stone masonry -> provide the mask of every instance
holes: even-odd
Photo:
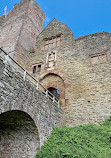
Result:
[[[34,55],[30,54],[30,57],[28,61],[28,65],[26,65],[26,69],[31,70],[34,64],[38,65],[41,64],[41,72],[32,73],[46,88],[53,87],[60,91],[60,101],[62,109],[64,109],[64,123],[69,126],[81,124],[93,123],[97,124],[101,122],[106,118],[108,118],[111,114],[111,34],[106,32],[101,32],[86,36],[75,38],[69,28],[64,24],[54,19],[41,33],[37,38],[36,51]],[[55,36],[57,39],[57,35],[61,35],[62,39],[62,44],[53,48],[44,49],[44,41],[51,43],[51,39],[55,40]],[[47,68],[47,57],[48,55],[50,60],[50,52],[56,52],[56,61],[54,61],[54,66]]]
[[[8,53],[14,49],[15,49],[15,52],[10,54],[46,88],[46,89],[50,89],[56,92],[54,97],[58,97],[57,94],[58,90],[60,92],[59,96],[60,104],[61,108],[64,112],[64,123],[68,126],[72,126],[91,123],[98,124],[100,123],[111,115],[111,33],[105,32],[104,31],[89,35],[75,38],[73,34],[67,25],[59,21],[54,18],[42,32],[42,28],[44,19],[44,14],[37,5],[34,0],[22,0],[19,4],[15,5],[13,10],[5,17],[4,16],[0,17],[1,24],[0,25],[1,36],[0,41],[0,46]],[[32,116],[33,106],[28,109],[32,113],[28,113],[27,108],[29,106],[29,102],[27,99],[31,93],[31,98],[37,95],[38,99],[36,99],[37,103],[40,96],[44,103],[45,101],[45,96],[36,94],[34,89],[32,94],[32,87],[27,88],[22,85],[22,93],[18,93],[17,96],[21,95],[23,93],[22,99],[19,103],[20,107],[26,110],[21,111],[26,112],[30,116]],[[16,102],[12,95],[13,102],[10,105],[7,97],[3,100],[9,104],[8,105],[4,103],[2,108],[8,111],[13,107],[15,110],[19,110]],[[9,32],[7,33],[8,26],[12,26],[12,36]],[[51,111],[52,105],[48,104],[43,104],[44,109],[45,107],[50,106],[48,109]],[[6,89],[3,94],[4,95],[8,94],[11,95],[9,92],[10,88]],[[41,131],[38,130],[42,128],[42,126],[37,125],[38,132],[37,130],[36,132],[41,134]],[[12,21],[10,19],[14,19],[11,24],[4,27],[6,23],[5,18],[8,24]],[[17,81],[20,82],[22,77],[18,75]],[[23,7],[28,8],[28,12],[26,14],[25,8],[23,12]],[[59,113],[54,113],[54,117],[55,116],[59,117]],[[15,78],[8,77],[9,82]],[[12,14],[17,10],[16,17]],[[41,122],[41,124],[44,124],[44,117]],[[35,121],[36,126],[36,121],[33,116],[31,118]],[[19,41],[15,45],[14,44],[15,41]],[[15,31],[15,26],[18,26],[16,30]],[[8,36],[7,40],[3,40]],[[26,85],[27,82],[22,82]],[[38,110],[42,106],[36,105],[39,106]],[[7,17],[10,17],[8,21]],[[2,70],[0,69],[3,73],[3,67]],[[12,85],[12,90],[14,90]],[[42,105],[42,102],[39,103]],[[35,138],[38,140],[38,137]],[[21,87],[19,90],[21,91]],[[49,135],[48,133],[45,135]]]
[[[40,150],[41,145],[43,145],[44,141],[46,141],[50,135],[53,128],[53,127],[62,125],[61,124],[62,118],[62,111],[57,106],[54,102],[53,104],[52,101],[43,94],[37,90],[36,89],[29,81],[27,78],[24,82],[23,75],[23,74],[18,71],[9,64],[4,64],[2,59],[0,57],[0,157],[5,158],[7,157],[12,158],[27,158],[34,158],[36,153]]]
[[[27,52],[27,54],[29,50],[33,50],[34,46],[35,48],[36,38],[38,34],[42,31],[44,20],[45,15],[44,14],[41,10],[37,3],[36,4],[34,0],[21,0],[20,3],[15,4],[12,11],[9,12],[6,16],[4,15],[0,17],[0,46],[14,58],[19,55],[19,58],[22,57],[18,54],[20,54],[21,51],[21,54]]]

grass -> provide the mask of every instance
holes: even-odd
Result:
[[[110,118],[106,120],[103,124],[99,125],[100,126],[90,124],[88,125],[82,125],[71,128],[65,127],[65,126],[61,128],[55,128],[52,133],[48,141],[44,143],[39,153],[37,153],[36,158],[111,158],[111,116]]]

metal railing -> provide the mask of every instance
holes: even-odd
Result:
[[[34,87],[47,97],[49,97],[52,101],[52,102],[57,104],[58,108],[60,107],[60,103],[58,99],[49,91],[43,86],[42,87],[42,83],[41,85],[39,81],[38,81],[27,71],[17,62],[8,54],[1,48],[0,49],[5,55],[5,59],[3,59],[5,64],[6,63],[10,60],[9,59],[15,63],[18,67],[18,68],[13,65],[10,63],[11,66],[15,69],[23,74],[23,78],[25,82],[26,78],[28,80],[32,83]]]

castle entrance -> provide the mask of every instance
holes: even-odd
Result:
[[[9,112],[2,113],[0,116],[0,157],[3,158],[7,158],[5,157],[12,158],[35,158],[36,153],[40,150],[40,141],[38,131],[36,126],[33,120],[27,113],[20,111],[7,111]]]
[[[60,98],[60,94],[59,90],[56,89],[52,87],[49,87],[48,90],[50,92],[59,100]],[[50,93],[49,94],[50,96]]]
[[[48,91],[51,92],[60,102],[60,106],[62,106],[60,107],[65,106],[65,87],[64,80],[58,75],[53,73],[50,73],[46,74],[42,79],[41,77],[40,82],[46,89],[50,90]]]

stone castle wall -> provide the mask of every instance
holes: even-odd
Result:
[[[111,115],[110,106],[110,97],[111,85],[110,78],[111,70],[110,66],[111,58],[111,34],[106,32],[101,32],[86,36],[75,38],[70,30],[67,25],[54,19],[41,33],[43,23],[44,15],[34,1],[22,0],[20,4],[27,6],[28,4],[28,11],[24,13],[25,12],[18,13],[18,18],[20,17],[21,23],[17,30],[20,30],[20,34],[18,42],[16,45],[16,52],[14,55],[18,62],[36,78],[47,88],[52,87],[60,91],[60,98],[61,106],[64,110],[65,114],[64,117],[64,121],[67,125],[71,126],[79,124],[94,123],[98,123],[109,116]],[[44,49],[45,40],[57,37],[58,35],[61,36],[61,45],[45,50]],[[54,66],[48,67],[48,58],[50,52],[54,52],[56,57],[52,63],[49,63]],[[41,69],[39,72],[33,73],[33,65],[39,66],[37,65],[41,65]],[[37,35],[35,50],[28,51],[35,43],[34,41]],[[22,15],[27,17],[24,20],[19,14],[24,14]],[[14,6],[18,8],[18,4]],[[3,45],[6,45],[5,40]],[[14,46],[10,44],[11,48]],[[4,19],[1,17],[1,21]]]
[[[60,92],[60,105],[64,113],[64,123],[68,126],[72,126],[82,124],[94,123],[96,124],[100,123],[111,115],[111,41],[111,34],[107,32],[102,32],[75,38],[73,34],[66,24],[53,19],[51,23],[42,31],[44,19],[44,14],[34,0],[21,0],[20,4],[15,4],[14,9],[5,16],[4,15],[0,17],[0,46],[8,53],[12,56],[43,85],[46,89],[51,88]],[[40,150],[40,146],[47,140],[52,130],[55,125],[61,125],[62,121],[62,111],[53,105],[52,101],[38,91],[31,85],[29,81],[23,81],[23,74],[19,73],[8,64],[3,63],[2,59],[0,59],[0,128],[0,156],[12,158],[15,157],[29,157],[31,158],[35,156],[36,151]],[[56,39],[55,47],[45,49],[45,46],[48,41],[48,44]],[[34,66],[36,70],[34,73]]]
[[[61,95],[65,98],[61,105],[65,112],[64,118],[64,122],[69,126],[80,124],[94,123],[98,123],[102,121],[111,115],[111,102],[110,98],[111,88],[111,68],[110,64],[111,60],[111,33],[103,32],[81,37],[74,38],[71,32],[67,26],[63,23],[59,22],[54,19],[45,29],[38,37],[37,40],[36,50],[35,54],[31,55],[28,61],[27,69],[30,71],[32,67],[32,65],[37,64],[41,64],[42,68],[41,67],[41,72],[33,74],[37,79],[41,80],[41,78],[44,78],[42,81],[46,88],[50,86],[51,87],[58,87],[64,91]],[[50,38],[50,37],[58,35],[58,34],[62,34],[62,46],[46,50],[47,51],[43,50],[43,45],[44,39]],[[52,51],[56,53],[56,66],[52,67],[52,69],[48,69],[46,66],[46,62],[47,54]],[[56,74],[63,79],[64,89],[61,84],[56,77],[54,82],[53,78]],[[47,84],[45,78],[49,73],[49,78],[47,77]],[[98,59],[98,56],[102,59],[101,63]],[[65,96],[63,96],[64,92]],[[103,58],[102,56],[103,53]],[[51,78],[52,75],[52,80]]]
[[[1,114],[0,119],[0,157],[3,158],[7,157],[12,158],[18,158],[22,157],[22,158],[26,157],[31,158],[35,158],[36,153],[40,150],[40,141],[39,134],[34,122],[27,114],[20,111],[10,111],[12,112],[8,112]]]

